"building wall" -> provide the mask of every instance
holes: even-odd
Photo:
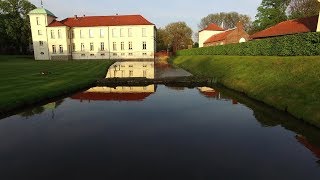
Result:
[[[111,65],[106,76],[106,78],[118,78],[137,77],[145,77],[149,79],[153,79],[155,78],[155,74],[154,61],[136,62],[138,61],[132,62],[134,61],[128,62],[129,61],[125,62],[116,62],[115,64]]]
[[[212,36],[219,33],[224,32],[222,31],[211,31],[206,30],[199,32],[199,47],[204,47],[204,42]]]
[[[33,45],[34,52],[34,56],[36,60],[48,60],[49,58],[48,40],[47,35],[47,28],[46,26],[52,22],[55,18],[50,16],[45,15],[47,14],[32,15],[34,14],[30,15],[30,23],[32,35]]]
[[[134,87],[123,86],[119,86],[115,88],[105,87],[95,87],[91,88],[85,92],[98,93],[132,93],[154,93],[155,91],[155,85],[147,85],[149,86],[142,87],[138,86]]]
[[[155,36],[156,32],[154,25],[115,26],[91,27],[78,27],[70,28],[65,26],[57,27],[47,27],[55,18],[43,14],[36,15],[32,14],[30,18],[33,42],[35,59],[38,60],[57,60],[80,59],[154,59],[156,48]],[[37,25],[37,17],[41,19],[41,24]],[[104,42],[104,49],[101,49],[101,43]],[[63,49],[63,53],[59,51],[61,45]],[[42,35],[38,35],[38,30],[41,30]],[[102,37],[100,33],[102,29],[104,33]],[[51,38],[51,30],[55,36]],[[55,45],[56,53],[52,52]],[[61,34],[61,37],[58,37],[58,30]],[[44,45],[40,46],[40,41],[42,41]],[[129,43],[133,45],[129,50]],[[83,43],[84,49],[80,48]],[[145,29],[145,33],[143,33],[143,29]],[[90,47],[92,43],[93,48]],[[129,34],[129,28],[130,30],[130,37]],[[72,49],[74,45],[75,49]]]

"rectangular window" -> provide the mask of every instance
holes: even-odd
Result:
[[[89,29],[89,37],[92,38],[94,37],[94,33],[92,29]]]
[[[142,28],[142,37],[146,37],[147,36],[146,32],[146,28]]]
[[[73,29],[71,32],[71,38],[74,38],[75,37],[75,33]]]
[[[40,30],[38,30],[38,35],[42,35],[42,31]]]
[[[124,28],[121,28],[120,31],[120,36],[123,37],[125,36]]]
[[[130,70],[129,73],[129,77],[132,77],[133,75],[133,70]]]
[[[72,51],[75,52],[76,50],[75,43],[73,43],[72,46]]]
[[[116,29],[112,29],[112,37],[116,37]]]
[[[133,56],[133,53],[130,53],[127,55],[132,56]]]
[[[132,42],[129,42],[129,50],[132,50]]]
[[[105,33],[104,29],[100,29],[100,38],[104,38],[105,37]]]
[[[146,77],[147,75],[147,71],[145,70],[143,70],[143,77]]]
[[[58,30],[58,38],[61,39],[62,38],[61,34],[61,30]]]
[[[121,42],[121,50],[125,50],[124,46],[124,42]]]
[[[94,51],[94,43],[90,43],[90,51]]]
[[[146,50],[147,49],[147,45],[145,41],[143,43],[143,50]]]
[[[61,45],[59,45],[59,53],[62,54],[63,52],[63,46]]]
[[[85,47],[84,43],[81,43],[81,51],[85,51]]]
[[[80,30],[80,38],[84,38],[84,36],[82,30]]]
[[[52,45],[52,53],[55,54],[56,54],[56,46],[54,45]]]
[[[55,39],[54,30],[49,31],[51,32],[51,39]]]
[[[117,49],[116,42],[113,42],[113,51],[117,51]]]
[[[132,37],[133,36],[132,32],[132,28],[129,28],[128,31],[128,37]]]
[[[101,42],[100,46],[100,50],[103,51],[105,50],[104,43],[105,42]]]
[[[117,56],[117,53],[113,53],[113,56]]]
[[[147,56],[147,53],[144,53],[141,55],[146,56]]]
[[[72,49],[71,50],[71,45],[68,45],[68,53],[71,53]]]
[[[39,45],[42,46],[44,45],[44,42],[43,41],[39,41]]]
[[[38,25],[40,25],[39,18],[40,17],[36,17],[37,26]]]

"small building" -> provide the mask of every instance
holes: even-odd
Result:
[[[209,26],[204,29],[200,31],[199,32],[199,48],[204,47],[204,43],[207,39],[216,34],[218,34],[225,31],[224,29],[215,24],[210,24]]]
[[[295,19],[281,22],[271,27],[256,33],[250,36],[250,40],[255,40],[280,36],[296,34],[300,33],[315,32],[320,32],[320,21],[319,16],[311,16],[313,17],[308,17],[299,19]]]
[[[229,29],[221,32],[217,34],[213,35],[209,38],[203,43],[205,47],[209,46],[213,46],[229,44],[240,43],[246,42],[249,40],[249,36],[244,29],[243,25],[240,21],[235,28]]]
[[[34,51],[34,56],[36,60],[58,60],[81,59],[154,59],[154,55],[156,50],[156,43],[155,39],[156,29],[155,25],[140,15],[126,15],[104,16],[76,16],[67,18],[60,21],[57,18],[52,12],[43,8],[38,8],[29,12]]]

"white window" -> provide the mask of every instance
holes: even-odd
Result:
[[[129,73],[129,77],[132,77],[133,75],[133,70],[130,70]]]
[[[54,30],[49,31],[51,32],[51,39],[55,39],[55,37]]]
[[[113,51],[117,51],[117,47],[116,42],[113,42]]]
[[[117,37],[116,30],[117,29],[112,29],[112,37]]]
[[[120,37],[124,37],[125,35],[124,29],[122,27],[120,30]]]
[[[113,56],[117,56],[117,53],[113,53]]]
[[[128,37],[132,37],[133,36],[132,32],[132,28],[129,28],[128,31]]]
[[[75,37],[75,33],[73,29],[71,32],[71,38],[74,38]]]
[[[143,50],[146,50],[147,49],[147,45],[145,41],[143,43]]]
[[[105,33],[104,29],[100,29],[100,37],[103,38],[105,37]]]
[[[85,46],[84,43],[81,43],[81,51],[84,51],[85,50]]]
[[[59,53],[62,54],[63,52],[63,46],[61,45],[59,45]]]
[[[132,56],[133,56],[133,53],[130,53],[127,55]]]
[[[82,30],[80,30],[80,38],[84,38],[84,36]]]
[[[94,43],[90,43],[90,51],[94,51]]]
[[[101,42],[100,46],[100,50],[103,51],[105,50],[104,43],[105,42]]]
[[[145,56],[148,54],[146,53],[141,54],[144,56]],[[145,67],[145,66],[144,65],[144,67]]]
[[[146,37],[147,36],[146,32],[146,28],[142,28],[142,37]]]
[[[62,38],[61,34],[61,30],[58,30],[58,38],[61,39]]]
[[[38,30],[38,35],[42,35],[42,31],[40,30]]]
[[[132,42],[129,42],[129,50],[132,50]]]
[[[75,43],[73,43],[72,46],[72,51],[75,52],[76,50]]]
[[[55,54],[56,54],[56,46],[54,45],[52,45],[52,53]]]
[[[43,41],[39,41],[39,45],[42,46],[44,45],[44,42]]]
[[[89,37],[92,38],[94,37],[94,31],[91,29],[89,29]]]
[[[37,26],[38,25],[40,25],[39,17],[36,17]]]
[[[124,42],[121,42],[121,50],[122,50],[126,49],[124,47]]]

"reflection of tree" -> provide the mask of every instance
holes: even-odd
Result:
[[[59,100],[55,102],[55,108],[59,108],[57,107],[59,106],[64,102],[63,98],[62,100]]]
[[[170,86],[166,86],[167,88],[178,91],[182,91],[186,88],[184,87],[180,87]]]
[[[36,107],[32,109],[27,110],[19,114],[19,115],[28,119],[29,117],[39,114],[43,113],[45,110],[46,109],[42,106],[37,106],[39,107]]]

